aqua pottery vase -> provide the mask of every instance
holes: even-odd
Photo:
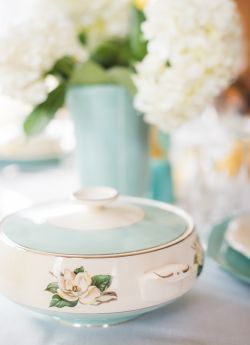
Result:
[[[172,174],[172,169],[171,164],[169,158],[169,152],[171,149],[171,138],[169,134],[164,133],[159,130],[156,131],[157,137],[157,144],[161,152],[161,157],[156,157],[158,158],[153,157],[151,163],[151,171],[150,196],[152,199],[169,203],[174,203],[175,199],[174,196],[174,192]]]
[[[74,123],[76,140],[76,158],[82,186],[104,185],[116,188],[120,193],[138,196],[147,195],[149,188],[149,172],[148,127],[144,122],[142,115],[137,112],[133,106],[133,100],[128,91],[123,87],[116,85],[101,85],[85,86],[84,85],[71,87],[68,91],[67,98],[67,103]]]

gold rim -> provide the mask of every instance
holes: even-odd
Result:
[[[36,254],[47,256],[69,258],[92,259],[116,258],[133,256],[146,254],[162,250],[171,247],[180,243],[184,241],[192,235],[195,231],[194,223],[191,217],[183,210],[175,206],[168,204],[162,202],[149,200],[141,198],[129,197],[123,197],[123,200],[135,203],[140,203],[146,205],[153,206],[157,206],[167,211],[172,212],[181,217],[185,219],[187,223],[187,230],[178,238],[170,242],[157,246],[135,251],[127,252],[104,254],[75,254],[55,253],[39,250],[23,246],[16,243],[10,239],[2,232],[0,233],[0,237],[3,242],[10,246],[19,250]]]

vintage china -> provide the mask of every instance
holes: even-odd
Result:
[[[62,155],[63,153],[60,143],[58,139],[43,135],[38,136],[32,136],[27,138],[23,136],[18,136],[13,138],[6,143],[0,146],[0,155],[1,159],[18,160],[29,161],[27,160],[50,159]]]
[[[119,196],[114,189],[105,187],[85,188],[75,193],[72,199],[33,206],[8,217],[1,223],[0,250],[0,291],[8,298],[17,303],[34,311],[74,325],[102,325],[118,323],[128,320],[169,303],[189,291],[201,271],[203,263],[203,252],[191,218],[179,208],[163,203],[139,198]]]
[[[225,271],[237,278],[247,283],[250,283],[250,259],[240,253],[229,246],[226,238],[226,234],[228,230],[228,226],[234,221],[233,217],[226,219],[220,223],[214,226],[210,234],[207,250],[207,255]]]
[[[4,167],[10,165],[16,165],[25,170],[26,169],[30,170],[51,165],[59,163],[66,155],[67,151],[62,148],[61,144],[59,139],[44,135],[39,136],[34,136],[27,138],[23,136],[17,136],[6,142],[0,144],[0,167]]]
[[[238,217],[231,222],[229,223],[228,228],[226,234],[226,239],[230,247],[239,252],[243,255],[250,259],[250,215],[243,215],[245,216]]]

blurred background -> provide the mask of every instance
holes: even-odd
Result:
[[[75,84],[93,84],[96,90],[82,94],[73,87],[68,94],[68,103],[61,107],[57,106],[54,98],[50,103],[50,107],[36,109],[36,116],[42,118],[37,126],[32,115],[24,128],[22,124],[38,103],[25,102],[0,88],[0,217],[38,201],[67,196],[81,185],[92,184],[112,184],[123,193],[145,196],[181,205],[193,215],[200,231],[205,236],[210,226],[229,215],[249,209],[250,191],[250,2],[246,0],[235,0],[243,21],[245,54],[246,58],[245,67],[225,87],[220,89],[220,94],[205,106],[200,115],[170,130],[157,126],[156,122],[149,120],[147,126],[133,119],[130,101],[118,90],[100,91],[96,85],[112,84],[103,74],[101,80],[92,81],[92,77],[101,74],[94,66],[80,67],[74,77]],[[28,50],[32,45],[27,45],[27,59],[31,57],[35,61],[45,45],[51,44],[53,52],[53,26],[47,24],[46,14],[50,17],[54,9],[49,10],[46,3],[47,9],[38,16],[34,13],[43,7],[42,0],[0,0],[0,44],[1,54],[6,56],[6,60],[0,57],[0,83],[16,69],[19,73],[21,64],[17,55],[15,63],[9,63],[15,54],[22,54],[21,45],[11,51],[18,41],[22,42],[23,37],[30,39],[25,31],[28,21],[43,22],[46,28],[45,41],[34,36],[32,42],[36,40],[40,46],[29,55]],[[131,67],[131,62],[142,63],[140,71],[142,70],[145,53],[136,59],[134,54],[129,63],[118,60],[117,49],[113,47],[114,39],[112,35],[111,39],[105,37],[94,51],[82,52],[76,56],[87,54],[89,59],[100,65],[106,71],[114,66],[124,68]],[[135,33],[131,34],[136,50],[145,41],[151,39],[149,34],[142,39],[142,32],[140,26],[146,18],[150,16],[150,11],[143,13],[143,1],[134,3],[132,19]],[[115,84],[128,85],[126,70],[116,70],[112,77]],[[90,13],[80,24],[84,26],[93,13],[101,13],[102,9],[99,3],[95,8],[84,9]],[[69,41],[66,18],[64,23],[60,24],[61,35],[57,39]],[[45,111],[50,116],[52,107],[57,115],[44,127],[42,121],[46,121]],[[13,91],[15,83],[24,88],[20,75],[16,74],[16,78],[9,86]],[[53,78],[48,78],[47,83],[50,92],[58,85]],[[66,69],[58,69],[61,80],[67,80]],[[23,73],[28,79],[29,67],[33,62],[27,61]],[[79,34],[84,42],[89,31],[79,30]],[[119,1],[119,12],[129,1]],[[67,61],[67,68],[75,67],[75,62]],[[120,52],[126,44],[119,46],[119,41],[114,41]],[[56,1],[57,15],[61,10],[60,3]],[[134,83],[141,88],[143,77]],[[19,27],[14,38],[12,27]],[[37,87],[34,93],[38,96],[41,88]],[[98,18],[99,28],[105,25]],[[120,119],[118,125],[115,118],[118,113]],[[43,131],[33,130],[42,125]],[[137,111],[144,112],[144,108],[139,106]],[[150,32],[150,22],[145,31]],[[152,111],[146,118],[152,119]],[[150,140],[148,145],[146,138],[149,134]],[[166,88],[166,99],[170,96]],[[8,34],[9,45],[5,43]],[[149,173],[145,167],[149,163]],[[136,172],[132,175],[131,166]],[[81,120],[85,116],[84,125]],[[112,21],[112,14],[108,20]],[[96,121],[89,121],[90,117]],[[149,47],[154,48],[149,42]]]

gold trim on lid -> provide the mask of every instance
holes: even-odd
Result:
[[[183,210],[173,205],[172,205],[158,201],[134,197],[123,197],[123,201],[158,207],[162,209],[167,211],[172,212],[179,216],[185,220],[187,224],[187,228],[185,232],[181,236],[174,240],[170,242],[157,246],[151,247],[144,249],[134,251],[117,253],[101,254],[75,254],[55,253],[39,250],[34,249],[20,245],[11,240],[2,232],[0,234],[0,239],[9,246],[27,252],[48,256],[55,257],[89,259],[94,259],[115,258],[132,256],[145,254],[154,252],[168,248],[178,244],[184,241],[192,235],[195,231],[194,223],[191,217]],[[4,218],[0,224],[0,225],[4,222]],[[5,218],[12,217],[8,216]]]

